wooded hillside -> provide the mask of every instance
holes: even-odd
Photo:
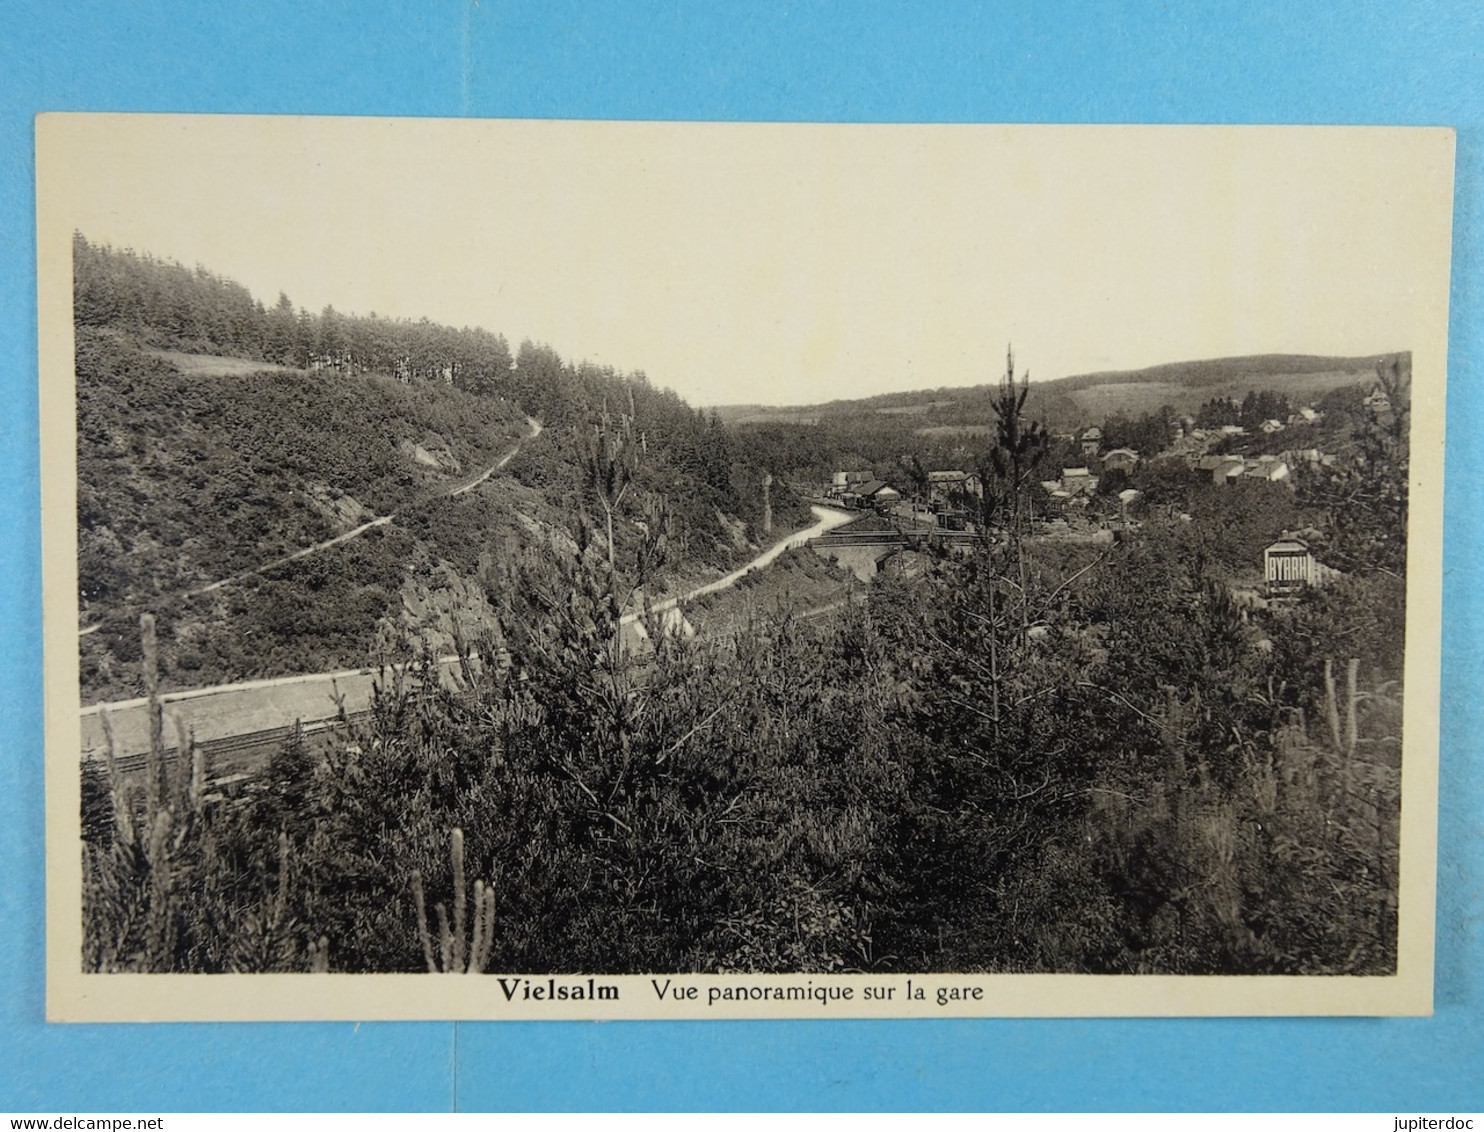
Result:
[[[88,700],[140,695],[136,619],[144,609],[158,614],[166,689],[349,666],[417,646],[427,628],[446,647],[454,616],[487,628],[493,624],[481,574],[538,530],[565,531],[587,488],[576,471],[592,427],[606,409],[623,417],[652,456],[620,510],[615,539],[631,544],[648,495],[662,491],[684,550],[671,565],[689,575],[732,567],[760,536],[762,469],[734,450],[724,426],[638,376],[564,361],[553,349],[525,341],[513,358],[503,338],[485,330],[298,310],[284,296],[269,310],[238,284],[209,272],[91,244],[79,234],[74,242],[79,484],[79,605],[84,693]],[[199,590],[395,513],[396,520],[341,545],[203,594]],[[486,471],[529,433],[528,413],[545,427],[490,484],[452,500],[448,493]],[[778,524],[807,522],[807,509],[781,485],[772,495]],[[448,607],[426,625],[428,604]]]

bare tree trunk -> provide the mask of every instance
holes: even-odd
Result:
[[[996,743],[1000,738],[1000,675],[998,665],[998,651],[997,644],[998,626],[995,605],[995,590],[991,587],[989,594],[990,665],[992,704],[992,721]]]
[[[140,618],[143,678],[148,702],[149,740],[146,781],[147,812],[152,820],[167,795],[164,767],[163,708],[158,695],[158,653],[155,616],[151,613],[143,613]]]

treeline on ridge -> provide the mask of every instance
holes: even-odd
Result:
[[[632,491],[620,502],[616,538],[631,544],[653,493],[664,493],[683,553],[674,569],[691,574],[733,567],[761,538],[763,468],[733,442],[721,423],[636,374],[565,360],[552,348],[525,341],[513,357],[504,337],[482,329],[295,309],[285,295],[268,309],[240,284],[207,271],[90,243],[80,232],[73,245],[78,407],[80,612],[94,632],[82,640],[83,684],[88,698],[140,694],[134,620],[144,608],[157,612],[167,688],[362,663],[405,621],[399,591],[409,585],[438,588],[453,569],[456,589],[481,589],[478,566],[530,538],[528,525],[562,528],[588,489],[573,472],[594,426],[605,415],[624,419],[649,456]],[[395,510],[399,521],[338,547],[196,599],[192,591],[337,535]],[[491,465],[527,432],[526,413],[546,427],[511,463],[498,488],[449,500],[446,491]],[[180,361],[168,351],[262,362],[262,371],[222,373]],[[807,522],[807,507],[780,484],[773,490],[773,514],[780,527]]]

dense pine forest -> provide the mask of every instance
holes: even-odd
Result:
[[[1085,518],[1048,522],[1046,484],[1082,455],[1081,441],[1047,431],[1012,363],[982,393],[978,431],[959,431],[946,452],[824,422],[726,424],[635,376],[563,362],[552,349],[473,330],[262,305],[232,281],[86,242],[76,240],[80,581],[83,690],[149,697],[154,736],[142,768],[87,776],[83,795],[85,968],[100,971],[878,971],[1381,974],[1395,970],[1409,370],[1403,355],[1342,388],[1289,443],[1328,451],[1286,480],[1215,484],[1183,458],[1169,457],[1170,413],[1116,410],[1093,419],[1148,457],[1088,498]],[[819,609],[782,599],[742,602],[692,635],[672,631],[653,599],[733,566],[761,545],[763,475],[779,530],[800,528],[823,463],[893,474],[904,487],[949,460],[984,477],[970,540],[923,543],[909,569],[884,571]],[[161,690],[342,663],[384,665],[373,708],[317,735],[293,734],[250,780],[222,785],[185,726],[175,738]],[[1298,529],[1330,569],[1325,583],[1272,601],[1258,598],[1263,545]],[[390,513],[385,529],[203,595],[203,585]],[[803,549],[768,567],[824,593],[835,567]],[[404,615],[416,588],[448,594],[445,641]],[[518,443],[517,455],[477,491],[449,492]],[[1244,404],[1207,392],[1210,427]],[[455,650],[460,679],[437,679],[437,652]],[[648,626],[641,648],[625,630],[626,615]]]

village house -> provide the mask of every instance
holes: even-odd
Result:
[[[1269,419],[1262,422],[1259,427],[1261,432],[1270,435],[1279,431],[1283,431],[1286,427],[1284,423],[1274,419]]]
[[[1101,430],[1096,426],[1091,426],[1081,434],[1080,443],[1083,453],[1090,458],[1095,458],[1098,454],[1101,446],[1102,438]]]
[[[1087,467],[1064,468],[1058,487],[1070,498],[1093,495],[1096,491],[1099,481]]]
[[[1117,470],[1128,474],[1132,473],[1140,458],[1138,452],[1129,448],[1119,448],[1111,451],[1102,458],[1102,467],[1105,472]]]
[[[1262,456],[1247,465],[1242,474],[1247,478],[1259,479],[1271,482],[1283,482],[1289,478],[1289,468],[1287,464],[1274,456]]]
[[[1063,490],[1059,480],[1040,481],[1040,486],[1045,494],[1044,506],[1047,517],[1054,517],[1062,515],[1071,499],[1070,494]]]
[[[848,504],[864,508],[872,508],[882,513],[901,500],[902,494],[883,481],[877,480],[870,480],[857,486],[852,486],[842,498]]]
[[[860,485],[870,482],[873,478],[873,473],[868,470],[838,470],[833,473],[830,491],[831,496],[841,498]]]
[[[1242,476],[1245,472],[1246,462],[1242,457],[1235,456],[1220,457],[1211,472],[1213,485],[1223,486]]]
[[[983,484],[978,474],[955,470],[928,471],[929,495],[932,502],[942,504],[951,504],[956,498],[983,498]]]

